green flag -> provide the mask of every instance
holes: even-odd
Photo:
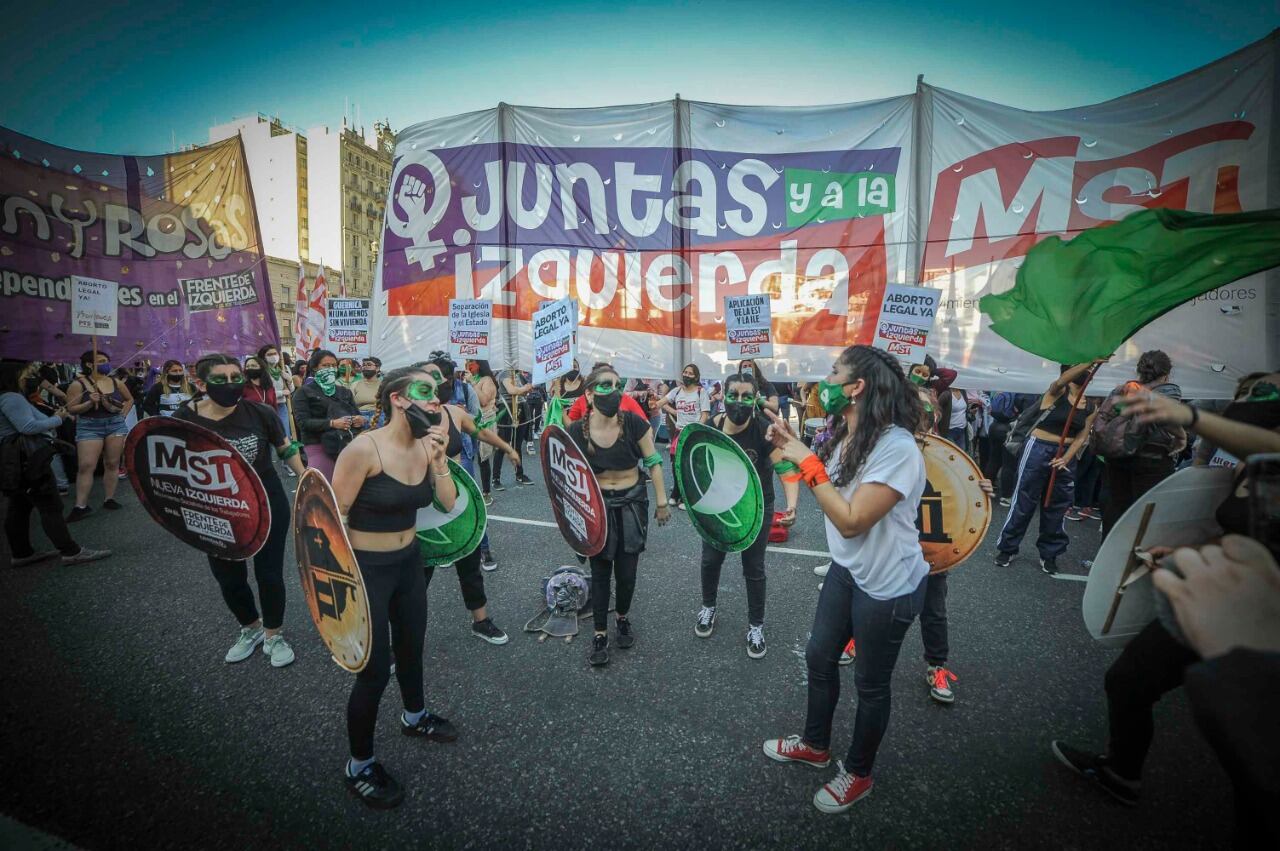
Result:
[[[1030,249],[1010,292],[982,297],[978,308],[990,317],[992,330],[1019,348],[1058,363],[1080,363],[1111,355],[1135,332],[1164,313],[1204,293],[1254,273],[1280,265],[1280,210],[1227,214],[1206,214],[1164,209],[1140,211],[1117,223],[1087,230],[1066,242],[1054,235]]]

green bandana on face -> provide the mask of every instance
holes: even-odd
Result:
[[[314,378],[315,382],[326,396],[333,396],[336,389],[337,370],[333,367],[326,367],[316,371]]]
[[[819,382],[819,402],[826,413],[833,416],[838,414],[850,404],[850,399],[843,394],[843,384],[834,384],[824,380]]]

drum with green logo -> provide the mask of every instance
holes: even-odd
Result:
[[[760,532],[764,518],[762,483],[753,463],[733,439],[719,430],[695,423],[687,426],[680,432],[675,455],[675,473],[690,519],[699,535],[711,546],[724,552],[737,552],[749,548]]]
[[[449,460],[448,466],[458,494],[453,507],[448,513],[441,512],[433,504],[418,510],[416,520],[417,536],[425,564],[431,566],[450,564],[474,551],[478,547],[486,529],[487,515],[481,494],[474,479],[456,462]]]

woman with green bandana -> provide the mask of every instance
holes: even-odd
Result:
[[[355,431],[366,426],[366,418],[359,413],[350,389],[339,384],[337,372],[337,357],[331,351],[319,349],[310,356],[306,370],[311,377],[294,394],[294,417],[298,427],[308,466],[319,470],[328,479],[332,479],[335,461],[342,449],[352,441]]]

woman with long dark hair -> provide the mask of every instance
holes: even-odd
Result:
[[[333,475],[333,487],[339,510],[343,514],[367,593],[372,631],[370,659],[356,678],[347,705],[347,726],[351,756],[343,775],[349,791],[373,808],[391,808],[402,802],[403,789],[374,758],[373,743],[379,702],[389,680],[393,654],[404,707],[399,723],[403,734],[431,741],[454,741],[458,735],[449,721],[427,711],[424,698],[423,653],[427,615],[427,595],[415,525],[417,509],[433,503],[444,512],[452,509],[457,495],[445,454],[449,436],[441,423],[443,414],[434,379],[422,369],[410,367],[390,371],[384,378],[379,397],[380,410],[388,416],[385,425],[359,435],[338,458]]]
[[[265,405],[275,411],[276,407],[276,397],[273,383],[268,371],[256,355],[249,355],[244,360],[243,369],[245,380],[244,399]]]
[[[471,377],[471,383],[475,390],[480,408],[480,417],[478,424],[483,428],[491,428],[496,425],[498,410],[498,389],[495,377],[487,360],[472,360],[467,362],[466,368]],[[480,480],[485,505],[492,505],[491,487],[493,447],[483,442],[478,449]],[[490,559],[483,559],[483,563],[487,564]]]
[[[643,464],[650,472],[657,501],[654,517],[661,526],[670,520],[670,509],[664,497],[661,456],[656,452],[651,431],[645,419],[621,408],[623,382],[611,366],[603,365],[593,370],[586,381],[589,414],[569,425],[567,432],[584,453],[599,482],[608,515],[608,535],[603,549],[590,559],[594,636],[589,661],[594,667],[609,663],[608,615],[611,581],[616,581],[616,625],[618,646],[623,649],[631,648],[635,639],[628,616],[635,589],[639,555],[645,548],[648,524],[648,497],[645,480],[640,476],[638,465]]]
[[[852,743],[834,779],[817,790],[812,801],[821,812],[843,812],[871,790],[873,762],[889,722],[891,702],[890,682],[905,633],[922,608],[928,567],[919,544],[916,516],[926,482],[924,460],[914,434],[922,415],[920,397],[891,354],[868,346],[852,346],[843,352],[820,387],[823,409],[836,420],[833,435],[814,455],[772,412],[769,437],[785,459],[797,465],[823,513],[832,566],[822,587],[806,653],[808,672],[808,707],[804,734],[765,741],[763,752],[773,760],[823,767],[830,763],[831,726],[840,691],[838,658],[850,637],[856,639],[855,681],[858,697]]]
[[[228,664],[248,659],[260,643],[273,667],[282,667],[294,662],[294,653],[281,633],[286,599],[283,571],[284,555],[290,532],[290,502],[272,463],[271,448],[298,473],[303,472],[298,445],[288,440],[272,407],[244,399],[245,376],[234,356],[210,353],[196,363],[197,396],[174,413],[174,418],[193,422],[227,439],[256,471],[263,483],[271,513],[271,527],[263,546],[253,558],[254,577],[257,585],[261,616],[248,583],[248,563],[208,556],[209,564],[227,606],[240,625],[239,636],[224,658]]]
[[[523,446],[529,437],[534,416],[526,398],[536,390],[516,368],[503,370],[498,382],[500,402],[498,409],[497,434],[515,449],[518,458],[521,454]],[[492,489],[498,491],[506,489],[501,480],[503,454],[497,454],[493,459]],[[532,480],[526,477],[522,461],[515,463],[515,480],[517,485],[533,485]]]
[[[294,412],[309,467],[319,469],[328,480],[333,478],[335,461],[341,451],[352,440],[355,430],[365,427],[366,419],[359,413],[350,390],[339,382],[337,372],[337,358],[332,351],[319,349],[312,353],[307,363],[307,372],[310,377],[293,395]]]
[[[112,376],[109,357],[104,351],[85,351],[81,357],[81,375],[69,386],[67,411],[76,416],[76,439],[78,466],[74,506],[66,518],[68,523],[76,522],[89,514],[88,499],[98,461],[103,460],[104,509],[117,510],[122,507],[114,498],[119,481],[119,467],[128,430],[125,421],[134,401],[125,385]]]
[[[708,392],[701,386],[700,370],[696,364],[688,363],[682,368],[680,386],[671,389],[663,401],[663,409],[667,416],[670,452],[673,459],[680,432],[688,425],[695,423],[706,424],[710,414],[710,400]],[[683,509],[684,505],[678,479],[673,475],[669,500],[673,506]]]

